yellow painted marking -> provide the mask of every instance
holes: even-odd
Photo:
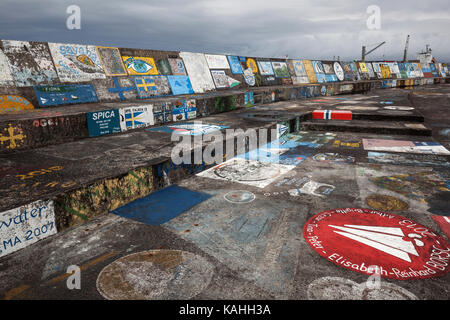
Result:
[[[6,147],[6,149],[15,149],[18,145],[15,141],[22,142],[25,137],[26,139],[26,135],[24,135],[22,129],[15,127],[12,126],[12,124],[9,124],[9,127],[4,129],[5,132],[6,130],[9,136],[4,135],[0,134],[0,144],[2,144],[5,142],[9,141],[9,146]],[[18,134],[13,133],[17,130]]]
[[[137,84],[137,87],[140,88],[145,88],[143,89],[147,92],[148,91],[148,87],[153,88],[151,87],[156,87],[156,84],[154,82],[150,83],[146,83],[144,79],[142,84]]]
[[[22,285],[8,291],[5,295],[4,300],[10,300],[20,294],[24,292],[30,288],[30,286],[28,285]]]

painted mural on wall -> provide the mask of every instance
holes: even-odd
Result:
[[[50,50],[60,81],[65,82],[74,82],[89,81],[95,79],[102,79],[106,78],[102,65],[95,46],[72,44],[48,43]]]
[[[243,70],[240,62],[238,57],[236,56],[227,56],[228,61],[231,69],[231,72],[234,74],[243,74]]]
[[[84,85],[75,84],[71,85],[58,85],[34,86],[34,91],[38,100],[39,106],[44,107],[57,105],[83,103],[96,102],[98,101],[98,99],[93,85]]]
[[[205,57],[202,53],[180,52],[180,56],[183,60],[186,69],[194,91],[196,93],[203,93],[209,91],[215,90],[215,86]]]
[[[133,100],[138,99],[138,95],[136,86],[132,78],[128,76],[114,76],[112,77],[107,77],[107,79],[103,79],[99,80],[93,82],[98,97],[100,102],[111,101],[115,101],[119,100],[123,101],[132,99]]]
[[[14,85],[14,80],[8,61],[8,59],[1,49],[0,50],[0,85],[5,85],[7,86]]]
[[[241,82],[227,75],[227,80],[230,88],[233,88],[240,85],[241,83]]]
[[[175,95],[188,94],[193,94],[194,92],[192,85],[188,76],[175,75],[173,76],[167,76],[168,81],[173,94]]]
[[[382,79],[383,77],[383,75],[381,69],[380,63],[376,62],[373,62],[372,65],[375,75],[377,79]]]
[[[192,119],[196,118],[196,100],[194,99],[190,99],[188,100],[179,100],[175,101],[172,103],[172,107],[173,121],[179,121]]]
[[[257,61],[260,74],[264,76],[274,75],[274,71],[272,67],[272,65],[270,61]]]
[[[318,82],[317,79],[314,69],[314,67],[311,60],[302,60],[306,72],[308,76],[309,83],[316,83]]]
[[[142,127],[146,127],[154,125],[153,105],[145,105],[143,106],[136,106],[119,109],[120,119],[120,126],[122,131],[125,131]]]
[[[4,53],[7,57],[12,75],[13,75],[15,84],[19,87],[30,86],[41,84],[53,84],[58,78],[50,53],[46,44],[42,43],[22,41],[14,41],[4,40],[2,41]]]
[[[367,61],[366,66],[369,74],[369,78],[371,79],[375,79],[376,77],[373,67],[372,63],[368,62]]]
[[[254,93],[252,92],[246,92],[244,96],[244,105],[246,108],[251,107],[255,104],[254,97]]]
[[[126,56],[122,56],[123,63],[129,75],[158,75],[159,73],[155,63],[154,59],[150,57],[138,57]]]
[[[154,121],[156,125],[164,124],[173,121],[172,108],[172,103],[168,102],[163,102],[159,103],[154,103],[153,106]]]
[[[228,82],[228,78],[224,70],[211,70],[211,74],[213,78],[214,82],[215,85],[217,89],[229,88],[230,86]]]
[[[119,110],[105,110],[93,112],[89,112],[86,114],[87,118],[88,128],[90,137],[102,136],[103,135],[121,132],[120,117]]]
[[[255,86],[256,82],[256,79],[254,74],[251,68],[246,68],[243,73],[245,82],[250,86]]]
[[[169,82],[166,76],[135,76],[133,78],[138,92],[139,98],[144,99],[154,97],[171,95],[172,94]]]
[[[389,79],[391,76],[390,69],[387,65],[383,64],[380,64],[380,67],[383,79]]]
[[[0,95],[0,114],[7,113],[13,113],[20,112],[28,110],[32,110],[35,108],[34,107],[28,100],[23,97],[16,95]]]
[[[325,74],[326,82],[336,82],[338,81],[337,77],[334,72],[334,66],[332,62],[322,62],[323,70]]]
[[[186,71],[183,62],[183,60],[179,58],[169,58],[168,61],[171,69],[172,75],[185,76],[186,76]]]
[[[322,83],[326,82],[326,77],[324,71],[323,66],[321,61],[312,61],[313,70],[314,70],[317,80],[318,83]]]
[[[358,81],[362,79],[362,78],[359,72],[358,68],[356,64],[356,62],[350,62],[350,67],[353,73],[356,77],[356,78]]]
[[[115,47],[107,47],[97,46],[97,52],[104,70],[105,74],[108,76],[114,76],[127,75],[127,72],[124,67],[119,49]]]
[[[228,62],[227,57],[223,55],[207,54],[205,54],[205,58],[207,62],[210,69],[228,69],[230,68]]]
[[[258,66],[256,62],[253,58],[249,58],[245,61],[244,59],[247,68],[251,68],[251,69],[254,74],[258,73]],[[245,60],[245,57],[244,58]]]
[[[334,62],[333,65],[333,69],[336,76],[339,81],[344,81],[345,77],[344,75],[344,71],[340,63],[338,62]]]
[[[308,83],[309,81],[305,66],[301,60],[288,60],[287,64],[289,69],[291,69],[292,76],[291,78],[294,84]]]
[[[272,65],[274,73],[277,78],[289,78],[290,76],[290,74],[286,63],[284,62],[272,62]]]
[[[172,74],[170,65],[169,64],[167,59],[158,59],[157,63],[158,67],[158,69],[161,75],[170,75]]]
[[[2,241],[0,248],[0,258],[32,244],[49,236],[57,233],[53,201],[37,201],[27,205],[0,213],[0,238]]]

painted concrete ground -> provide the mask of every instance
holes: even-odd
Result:
[[[50,237],[0,260],[0,294],[5,299],[312,299],[448,299],[450,295],[450,208],[450,156],[443,154],[429,154],[409,149],[404,152],[374,151],[364,150],[364,139],[375,139],[437,142],[450,150],[450,136],[444,131],[450,129],[449,107],[450,85],[409,90],[396,89],[372,92],[368,95],[329,97],[295,103],[285,102],[248,110],[281,110],[292,111],[325,106],[330,109],[369,110],[373,112],[419,112],[425,116],[425,125],[433,129],[433,137],[332,132],[295,132],[284,137],[280,149],[263,148],[259,160],[254,153],[232,159],[114,211],[75,228]],[[73,264],[81,268],[81,290],[68,290],[66,269]],[[365,284],[377,267],[381,276],[379,287]],[[271,156],[278,156],[282,163],[274,163]]]

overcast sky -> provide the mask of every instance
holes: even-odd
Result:
[[[0,0],[0,39],[26,40],[103,45],[111,46],[243,55],[269,57],[284,57],[287,53],[290,58],[329,59],[340,56],[341,60],[361,59],[361,45],[366,45],[368,49],[383,41],[387,43],[368,56],[367,60],[402,60],[406,36],[411,35],[408,58],[417,59],[417,53],[429,43],[438,61],[450,62],[450,7],[448,0],[370,1],[358,0],[332,1],[310,0],[306,1],[298,0],[192,0],[188,1],[174,0],[24,0]],[[66,25],[67,15],[66,8],[73,3],[81,8],[81,30],[67,30]],[[368,5],[378,5],[381,10],[381,30],[368,30],[366,23],[370,15],[366,12]]]

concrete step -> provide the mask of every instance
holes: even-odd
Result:
[[[396,121],[376,121],[354,120],[310,120],[299,123],[302,131],[320,131],[343,132],[358,132],[369,133],[384,134],[405,135],[428,136],[432,136],[432,130],[428,128],[422,123],[416,123]]]

